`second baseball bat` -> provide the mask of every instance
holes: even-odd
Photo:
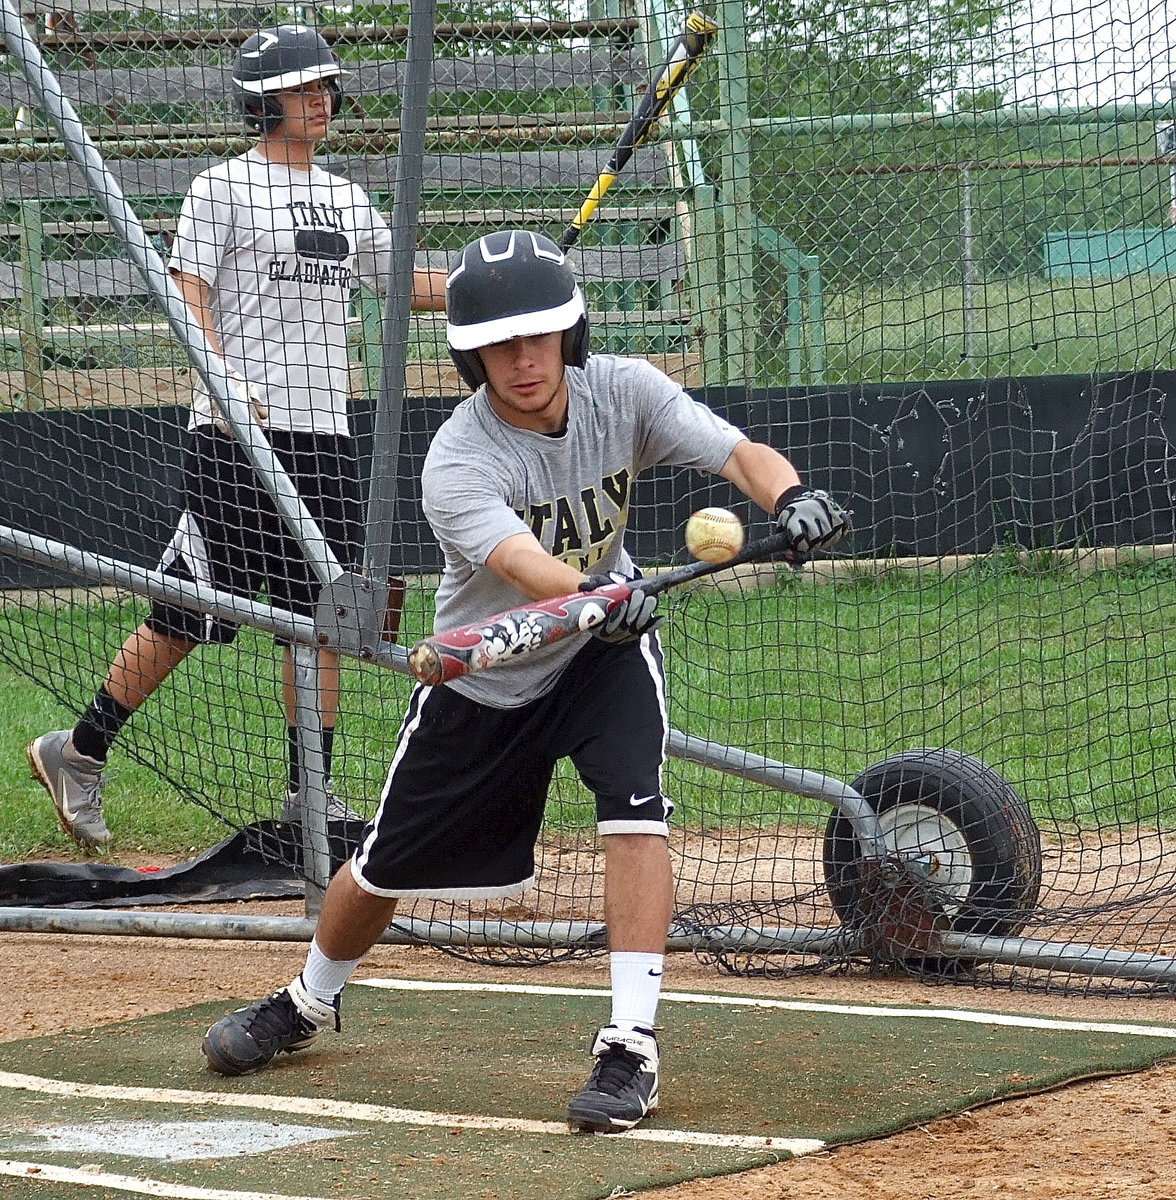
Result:
[[[650,133],[718,33],[719,26],[701,12],[692,12],[687,18],[684,32],[676,39],[666,59],[636,108],[609,160],[560,241],[561,249],[568,250],[574,243],[620,172]]]

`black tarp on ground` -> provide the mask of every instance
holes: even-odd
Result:
[[[246,827],[191,860],[160,870],[133,869],[96,861],[72,863],[38,861],[0,866],[0,906],[102,908],[132,904],[142,906],[248,899],[278,899],[304,896],[304,884],[301,872],[301,829],[268,819]],[[332,871],[348,857],[363,828],[363,821],[332,822],[328,833]]]

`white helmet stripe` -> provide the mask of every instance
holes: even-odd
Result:
[[[243,80],[234,78],[234,83],[241,91],[256,95],[292,88],[319,79],[343,76],[349,74],[336,63],[324,63],[260,80]]]
[[[450,324],[447,331],[449,345],[456,350],[471,350],[523,336],[533,336],[570,329],[582,318],[586,316],[586,305],[578,285],[571,299],[556,308],[512,315],[470,325],[459,326]]]

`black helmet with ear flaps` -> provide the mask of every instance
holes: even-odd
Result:
[[[330,46],[316,30],[303,25],[280,25],[259,30],[241,45],[232,72],[233,90],[247,126],[263,133],[273,133],[283,117],[281,102],[274,93],[319,79],[326,80],[330,94],[332,116],[339,112],[344,100],[339,78],[345,73]]]
[[[455,260],[446,283],[447,340],[451,357],[464,381],[473,389],[486,382],[485,370],[477,352],[480,347],[516,338],[564,330],[563,355],[565,364],[583,368],[588,358],[588,320],[585,302],[573,272],[560,248],[546,236],[523,230],[506,230],[484,236],[465,246]]]

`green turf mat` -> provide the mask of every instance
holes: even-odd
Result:
[[[1176,1052],[1173,1038],[1110,1026],[1087,1031],[949,1020],[930,1007],[916,1015],[761,1008],[735,998],[720,1004],[662,1003],[663,1106],[641,1137],[570,1137],[558,1132],[564,1105],[586,1076],[588,1041],[607,1012],[606,996],[352,989],[346,995],[343,1036],[324,1036],[322,1049],[282,1058],[263,1074],[229,1081],[205,1071],[197,1049],[203,1029],[229,1006],[206,1005],[102,1028],[4,1045],[0,1094],[0,1159],[76,1168],[84,1166],[185,1187],[313,1197],[520,1200],[584,1200],[747,1168],[787,1156],[790,1138],[835,1144],[878,1136],[1004,1096],[1041,1090],[1078,1077],[1141,1069]],[[257,1142],[202,1158],[182,1157],[177,1123],[194,1123],[198,1145],[206,1121],[210,1145],[219,1145],[217,1130],[257,1122]],[[50,1200],[77,1194],[77,1183],[0,1177],[0,1194]],[[11,1074],[76,1082],[82,1095],[58,1095],[36,1084],[15,1089]],[[177,1153],[161,1158],[118,1139],[127,1125]],[[94,1146],[74,1147],[52,1132],[69,1126],[99,1132]],[[465,1128],[460,1117],[509,1119],[504,1129]],[[86,1094],[86,1084],[148,1089],[155,1092]],[[262,1147],[308,1126],[317,1140]],[[222,1107],[215,1097],[260,1097],[248,1107]],[[416,1120],[391,1108],[439,1115]],[[378,1108],[332,1109],[331,1101]],[[85,1188],[89,1200],[109,1189]],[[161,1101],[161,1088],[181,1093]]]

